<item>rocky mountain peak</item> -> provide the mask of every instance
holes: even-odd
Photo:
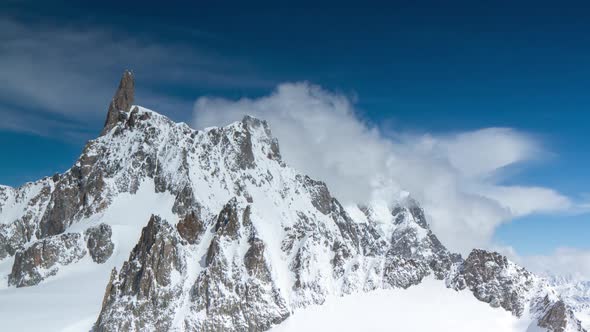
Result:
[[[111,129],[121,120],[126,117],[120,112],[129,113],[134,100],[134,88],[135,84],[133,75],[131,71],[125,70],[122,76],[118,87],[109,106],[108,112],[103,131],[102,131],[101,135],[103,135]]]
[[[105,272],[113,270],[93,331],[264,331],[281,322],[302,307],[321,304],[331,297],[382,289],[411,287],[432,276],[452,289],[469,291],[479,300],[504,309],[519,317],[531,316],[531,324],[549,331],[584,331],[571,311],[571,302],[563,302],[537,277],[498,254],[476,249],[465,259],[448,251],[429,227],[426,213],[415,200],[408,196],[393,204],[376,200],[355,208],[342,206],[324,183],[287,166],[281,159],[278,142],[265,121],[249,116],[226,126],[196,130],[140,106],[134,106],[134,80],[131,72],[125,71],[110,105],[104,130],[100,137],[89,142],[75,165],[67,172],[16,188],[0,187],[0,258],[15,257],[7,282],[17,287],[34,287],[58,274],[66,266],[74,271],[77,264]],[[92,284],[97,289],[105,284]]]

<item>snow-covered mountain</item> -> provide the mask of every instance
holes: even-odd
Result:
[[[89,142],[71,170],[16,188],[0,187],[0,271],[6,279],[0,294],[0,307],[12,308],[0,320],[13,329],[75,330],[114,331],[266,331],[307,309],[343,297],[376,292],[401,291],[424,282],[435,283],[459,294],[472,293],[475,299],[511,314],[522,326],[520,331],[585,331],[574,312],[580,308],[564,298],[543,279],[532,274],[496,253],[474,249],[466,259],[448,251],[432,232],[418,203],[408,196],[393,202],[374,202],[361,206],[342,206],[324,184],[289,167],[282,161],[278,144],[266,122],[248,116],[225,127],[197,131],[134,104],[134,82],[131,72],[125,72],[110,106],[101,136]],[[55,315],[64,315],[78,309],[81,321],[62,321]],[[467,321],[470,315],[457,313]]]
[[[573,276],[563,276],[559,277],[555,276],[548,276],[547,279],[549,283],[557,292],[563,300],[574,312],[577,318],[582,321],[587,330],[590,325],[590,281]]]

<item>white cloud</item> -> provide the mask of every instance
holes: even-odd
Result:
[[[500,252],[506,255],[511,259],[531,271],[538,274],[543,275],[570,277],[574,279],[585,280],[590,280],[590,250],[585,250],[563,247],[555,249],[552,253],[545,255],[538,255],[522,256],[518,255],[512,247],[495,248]]]
[[[535,141],[531,137],[507,128],[487,128],[475,131],[461,133],[440,139],[432,139],[432,144],[439,144],[438,148],[447,156],[452,166],[468,177],[476,177],[487,176],[499,169],[517,162],[534,158],[541,152]],[[485,147],[485,151],[481,151],[482,147]]]
[[[545,256],[540,255],[524,257],[523,264],[528,267],[532,272],[543,273],[551,275],[557,273],[563,275],[567,275],[586,280],[590,280],[590,251],[586,251],[572,248],[557,248],[553,254]]]
[[[501,185],[498,179],[506,167],[535,158],[543,152],[537,141],[528,135],[509,128],[491,128],[439,136],[434,135],[398,134],[392,138],[384,136],[379,129],[359,119],[349,98],[307,83],[281,84],[270,96],[253,99],[230,100],[204,97],[197,100],[194,113],[196,127],[222,125],[238,120],[246,113],[268,121],[274,134],[279,140],[283,157],[288,164],[315,178],[325,181],[335,196],[345,204],[378,198],[394,200],[401,190],[407,190],[421,202],[430,218],[433,229],[448,247],[464,253],[472,248],[489,246],[494,231],[499,225],[516,217],[534,213],[547,213],[567,210],[573,206],[570,199],[549,188]]]

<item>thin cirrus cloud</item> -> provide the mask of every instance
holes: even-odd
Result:
[[[475,247],[492,247],[492,235],[498,226],[515,218],[534,213],[552,213],[568,211],[575,206],[571,199],[549,188],[526,186],[503,186],[499,179],[506,167],[535,159],[544,153],[538,141],[529,135],[510,128],[489,128],[445,135],[409,134],[384,135],[380,130],[359,118],[350,99],[305,82],[282,84],[270,95],[256,99],[231,100],[205,97],[200,98],[195,102],[194,125],[200,127],[223,125],[239,119],[246,113],[268,121],[275,136],[279,139],[281,151],[286,162],[297,169],[327,183],[334,195],[346,204],[361,203],[372,199],[395,200],[402,191],[408,191],[424,206],[434,230],[451,249],[464,253]]]
[[[12,18],[0,16],[0,115],[11,114],[13,121],[0,124],[0,129],[52,134],[62,131],[85,131],[90,120],[93,124],[104,116],[104,111],[116,87],[117,81],[124,68],[131,69],[139,75],[142,83],[138,85],[143,104],[169,114],[184,112],[186,117],[191,111],[193,101],[161,92],[161,87],[179,85],[195,88],[203,87],[226,88],[268,86],[269,82],[256,77],[255,70],[240,59],[223,56],[211,51],[183,44],[176,44],[148,39],[104,27],[83,27],[31,22],[25,23]],[[63,127],[62,122],[50,121],[49,113],[57,118],[64,117],[68,126]],[[78,128],[71,128],[71,123],[78,123]]]

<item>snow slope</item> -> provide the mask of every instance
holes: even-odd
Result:
[[[359,293],[344,297],[331,297],[322,306],[312,306],[295,313],[282,324],[270,330],[272,332],[290,332],[299,331],[320,332],[329,331],[352,332],[362,331],[381,332],[399,331],[412,332],[437,331],[521,332],[525,331],[529,323],[527,319],[518,319],[506,311],[499,308],[493,308],[484,303],[475,300],[471,293],[464,291],[457,292],[447,288],[439,281],[427,277],[421,284],[406,289],[377,290],[367,293]]]

